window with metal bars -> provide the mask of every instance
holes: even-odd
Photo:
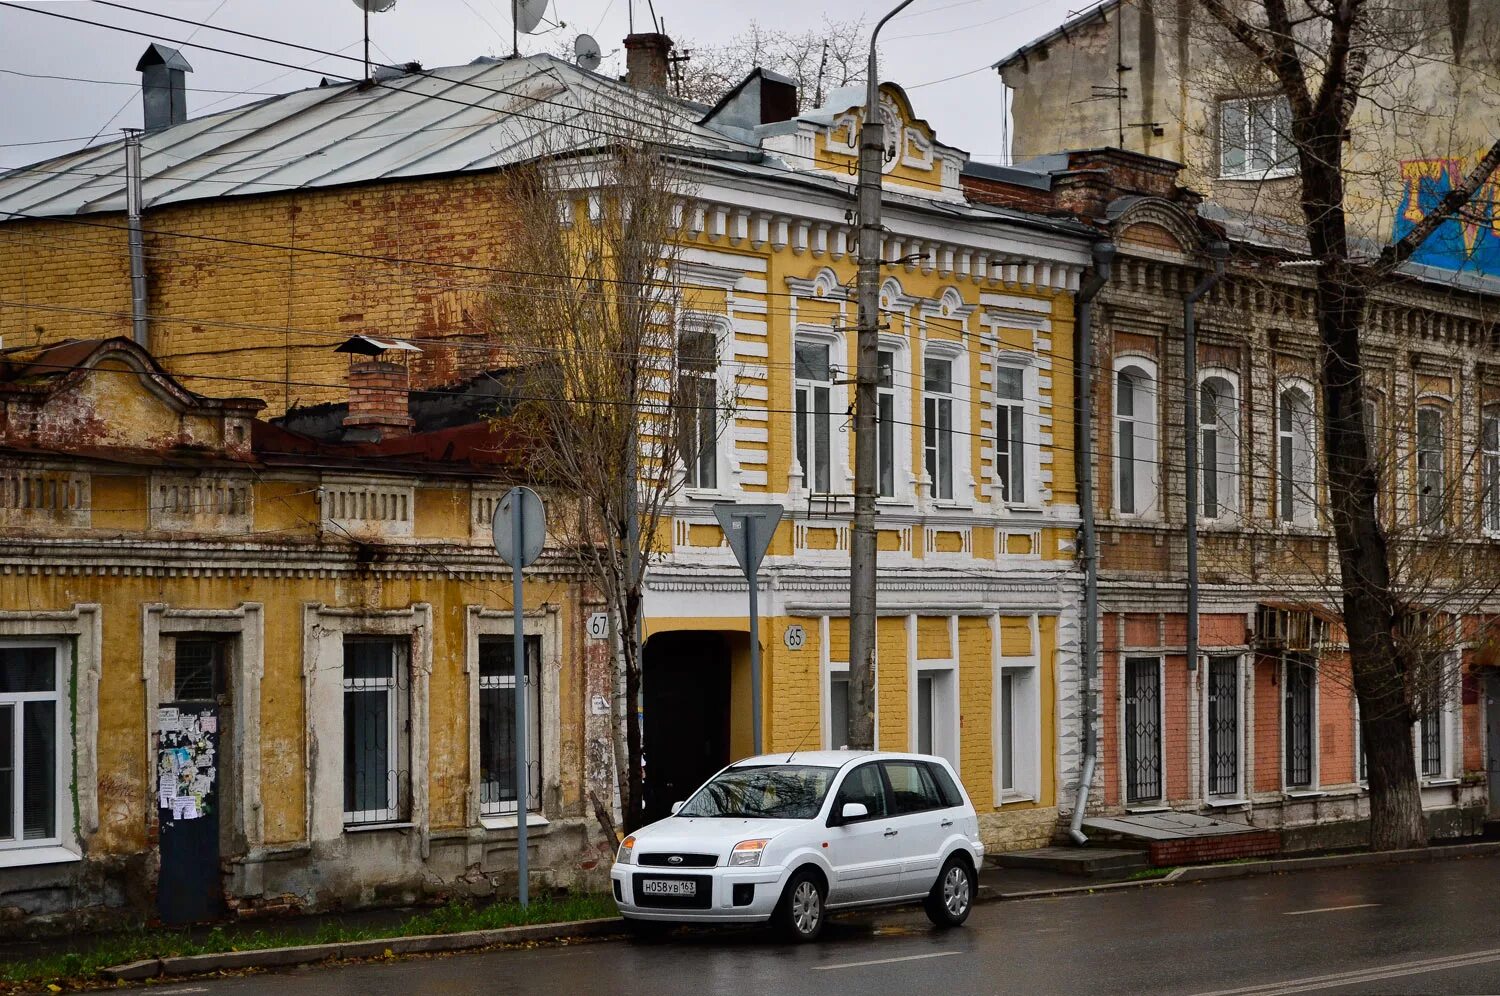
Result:
[[[1289,788],[1310,787],[1313,778],[1315,665],[1310,656],[1288,652],[1285,656],[1284,737],[1285,782]]]
[[[344,777],[344,820],[346,825],[399,822],[410,818],[410,640],[393,638],[345,637],[343,645]]]
[[[174,657],[174,700],[181,702],[213,702],[223,690],[225,649],[223,641],[214,639],[194,639],[181,637],[175,640]]]
[[[65,711],[58,649],[55,645],[0,646],[0,849],[58,842],[59,836],[58,748]]]
[[[1158,658],[1126,658],[1125,670],[1126,795],[1128,803],[1156,801],[1162,798],[1161,704],[1160,662]]]
[[[1419,703],[1420,710],[1418,724],[1420,751],[1420,773],[1423,778],[1434,779],[1443,777],[1445,773],[1443,742],[1443,703],[1439,683],[1435,681],[1432,686],[1424,692]]]
[[[511,636],[482,637],[479,643],[480,749],[480,805],[482,815],[516,814],[517,810],[516,773],[516,740],[514,647]],[[526,700],[527,754],[527,806],[529,812],[540,812],[542,808],[541,705],[540,684],[541,636],[525,636],[525,658],[524,679]]]
[[[1215,656],[1208,660],[1208,789],[1211,796],[1233,796],[1239,793],[1239,659],[1234,656]]]

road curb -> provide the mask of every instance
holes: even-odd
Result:
[[[1482,842],[1470,844],[1437,846],[1415,849],[1295,858],[1274,859],[1236,864],[1179,867],[1158,878],[1003,893],[988,886],[981,889],[981,901],[1023,900],[1162,886],[1191,881],[1213,881],[1310,870],[1368,865],[1427,862],[1500,854],[1500,842]]]
[[[452,933],[409,936],[148,959],[103,969],[100,974],[107,981],[139,981],[160,976],[186,975],[252,968],[282,967],[328,960],[467,950],[521,942],[604,936],[624,930],[624,921],[617,917]]]

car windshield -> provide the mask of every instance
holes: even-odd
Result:
[[[679,817],[809,819],[816,817],[836,773],[837,768],[806,765],[732,767],[720,773],[700,789],[678,812]]]

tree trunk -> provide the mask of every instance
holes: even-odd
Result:
[[[625,601],[625,630],[622,641],[625,670],[626,710],[627,775],[622,784],[622,814],[625,832],[629,833],[640,827],[644,820],[644,783],[642,765],[642,740],[640,700],[641,694],[641,647],[637,639],[640,620],[641,594],[638,588],[628,592]]]
[[[1339,560],[1344,618],[1369,774],[1372,849],[1383,850],[1425,846],[1426,835],[1413,756],[1410,697],[1402,657],[1393,635],[1398,609],[1392,594],[1387,540],[1376,513],[1378,478],[1365,430],[1360,340],[1368,291],[1348,258],[1341,167],[1341,145],[1335,128],[1323,134],[1303,135],[1302,175],[1302,200],[1312,254],[1319,262],[1316,294],[1322,365],[1321,378],[1329,501]]]

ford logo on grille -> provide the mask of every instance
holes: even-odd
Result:
[[[674,865],[680,865],[684,862],[684,858],[680,855],[672,855],[667,859],[669,864]]]

